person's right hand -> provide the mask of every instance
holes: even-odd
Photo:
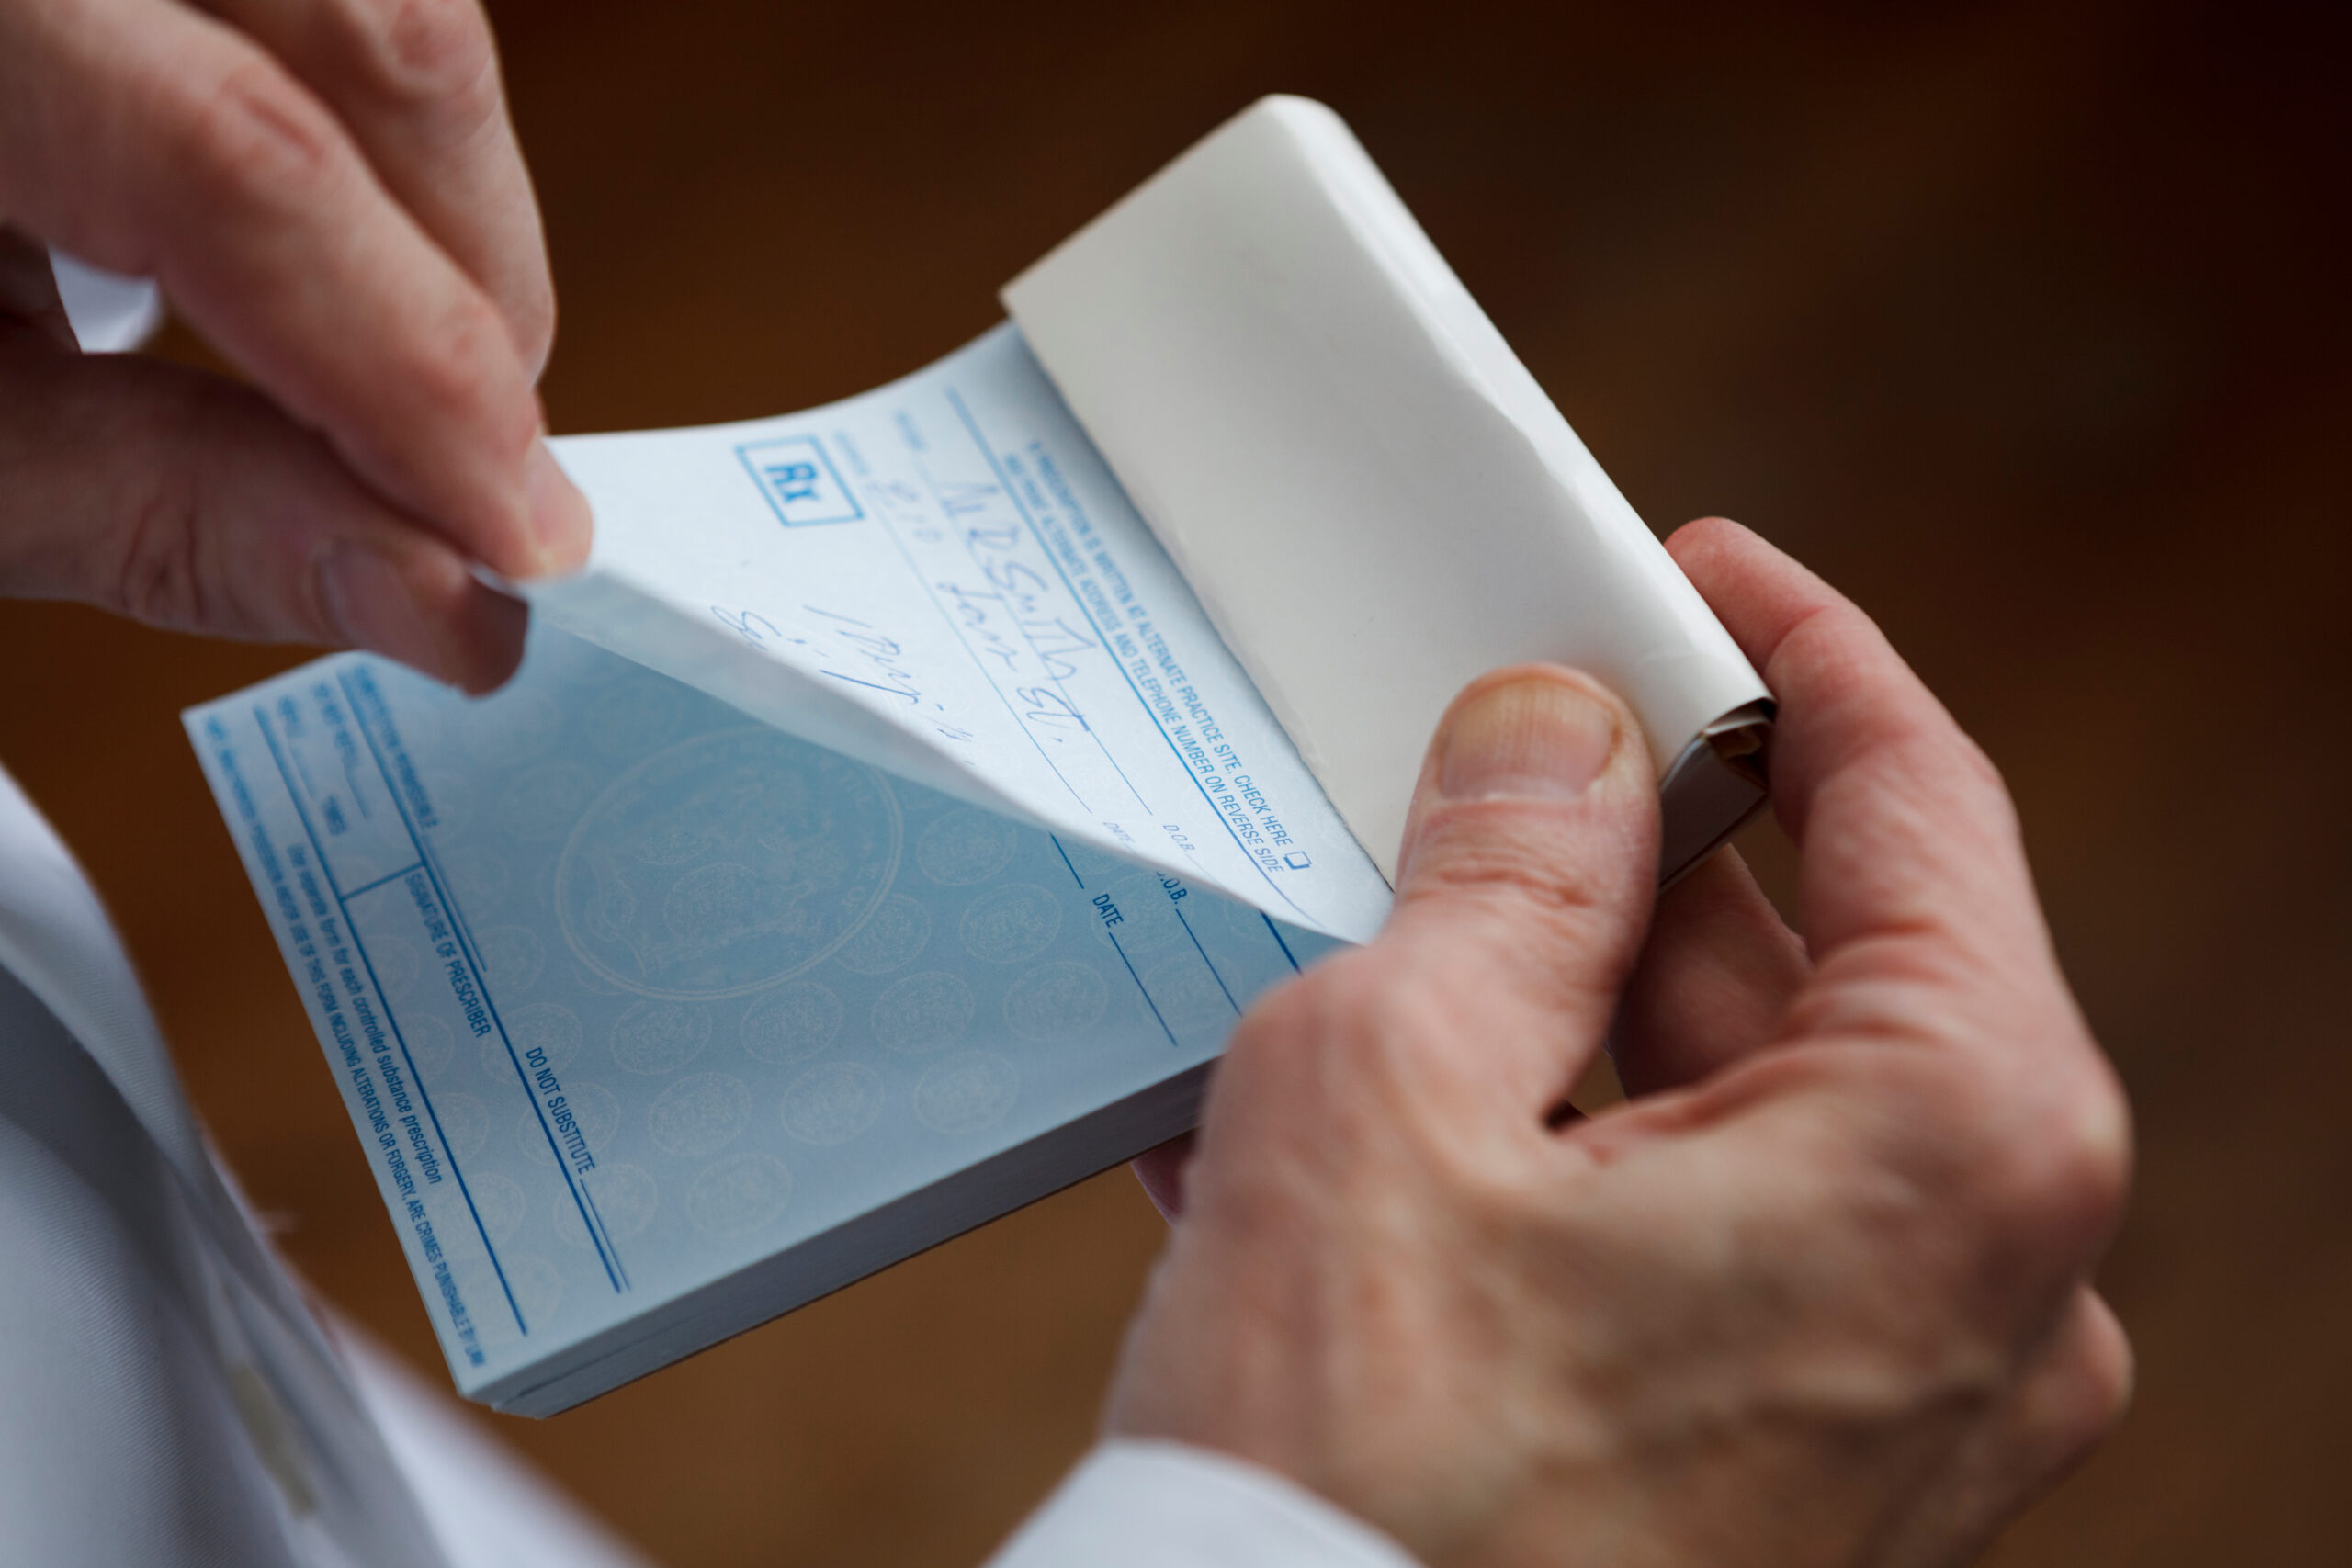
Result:
[[[1566,670],[1524,666],[1475,682],[1441,725],[1418,792],[1392,921],[1373,943],[1327,960],[1250,1011],[1220,1064],[1190,1164],[1163,1153],[1139,1168],[1176,1223],[1108,1404],[1109,1431],[1223,1450],[1289,1475],[1378,1526],[1430,1564],[1838,1565],[1920,1568],[1962,1559],[2083,1454],[2121,1413],[2130,1379],[2129,1346],[2087,1279],[2120,1213],[2130,1159],[2127,1110],[2053,961],[2007,795],[1986,761],[1856,608],[1747,531],[1716,522],[1683,529],[1671,547],[1780,699],[1771,763],[1777,812],[1803,850],[1803,942],[1787,931],[1728,852],[1651,906],[1657,859],[1656,776],[1630,712],[1594,682]],[[1563,1114],[1564,1099],[1611,1033],[1631,1100],[1586,1121]]]
[[[80,599],[171,628],[232,637],[362,645],[475,691],[502,682],[520,659],[524,608],[473,577],[476,561],[513,579],[567,570],[585,558],[588,508],[548,455],[534,386],[552,342],[553,294],[530,185],[508,122],[491,32],[471,0],[0,0],[0,594]],[[80,355],[59,307],[43,242],[114,270],[156,276],[175,309],[252,380],[251,389],[153,361]]]

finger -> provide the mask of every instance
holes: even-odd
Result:
[[[518,664],[526,615],[521,604],[478,582],[462,554],[358,485],[318,437],[298,428],[256,393],[218,378],[153,361],[17,349],[0,355],[0,594],[80,599],[165,628],[231,637],[368,647],[472,692],[498,685]]]
[[[1720,849],[1657,898],[1646,942],[1626,986],[1611,1035],[1611,1051],[1621,1082],[1631,1096],[1694,1083],[1764,1045],[1779,1032],[1792,999],[1813,972],[1803,943],[1781,920],[1735,849]]]
[[[1528,665],[1492,672],[1469,685],[1440,722],[1409,813],[1393,915],[1371,950],[1370,964],[1455,1020],[1476,1020],[1478,1072],[1539,1115],[1565,1095],[1600,1044],[1640,941],[1653,895],[1657,823],[1655,784],[1638,723],[1618,697],[1587,675],[1555,666]]]
[[[1933,1568],[1973,1558],[2008,1522],[2079,1466],[2120,1421],[2130,1405],[2134,1360],[2128,1337],[2111,1310],[2093,1289],[2077,1286],[2049,1337],[2035,1347],[2006,1397],[1976,1426],[1902,1524],[1883,1560],[1899,1568]]]
[[[2061,994],[2011,805],[1995,770],[1863,614],[1811,573],[1739,525],[1713,518],[1678,530],[1668,547],[1772,688],[1781,706],[1770,751],[1775,808],[1802,850],[1801,893],[1804,928],[1816,964],[1827,974],[1851,947],[1854,964],[1888,980],[1935,982],[1954,973],[2000,973],[2009,984],[2030,980],[2038,1003]]]
[[[0,7],[0,201],[44,235],[107,267],[157,275],[179,311],[301,423],[321,430],[356,472],[401,511],[429,521],[462,549],[508,576],[526,577],[574,566],[586,551],[588,512],[545,447],[529,374],[495,305],[385,191],[353,142],[319,99],[248,39],[215,20],[156,0],[85,0],[80,5]]]
[[[1131,1162],[1131,1168],[1144,1191],[1164,1220],[1172,1224],[1181,1217],[1184,1207],[1184,1175],[1193,1155],[1195,1134],[1189,1132],[1144,1152]]]
[[[512,333],[526,371],[535,381],[544,367],[553,334],[555,306],[537,207],[508,114],[492,29],[476,0],[198,0],[203,8],[231,23],[267,49],[335,112],[389,191],[495,303]]]

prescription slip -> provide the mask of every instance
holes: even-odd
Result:
[[[544,1416],[605,1391],[1148,1147],[1192,1124],[1207,1068],[1255,996],[1379,926],[1421,748],[1451,693],[1495,663],[1552,658],[1596,671],[1634,703],[1660,776],[1669,877],[1721,840],[1763,796],[1755,754],[1770,712],[1761,682],[1328,109],[1272,98],[1240,115],[1008,288],[1009,321],[907,378],[826,409],[736,425],[563,439],[557,455],[594,503],[598,541],[584,572],[530,589],[537,613],[520,675],[479,702],[367,655],[326,659],[187,714],[187,728],[344,1097],[461,1392],[501,1409]]]

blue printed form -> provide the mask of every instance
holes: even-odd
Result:
[[[557,1410],[1061,1185],[1182,1126],[1200,1075],[1250,998],[1338,943],[1192,879],[981,808],[789,735],[662,674],[543,626],[507,689],[474,702],[371,656],[332,657],[187,715],[187,726],[334,1075],[461,1390],[506,1409]]]
[[[744,424],[560,439],[557,456],[594,502],[598,532],[590,568],[576,579],[529,587],[536,607],[551,623],[870,765],[1250,902],[1299,924],[1360,942],[1385,918],[1389,888],[1020,335],[1009,322],[903,380],[827,408]]]
[[[588,573],[534,592],[538,615],[519,676],[478,702],[370,656],[337,656],[188,713],[187,728],[342,1092],[461,1391],[501,1408],[543,1415],[599,1393],[1135,1153],[1190,1125],[1206,1068],[1252,998],[1382,919],[1389,893],[1180,576],[1010,326],[902,381],[832,408],[746,425],[565,440],[559,453],[596,506],[599,544]]]
[[[1476,671],[1536,658],[1594,670],[1633,701],[1660,779],[1667,877],[1693,863],[1761,803],[1770,693],[1331,112],[1277,97],[1248,109],[1007,288],[1012,320],[899,381],[807,412],[721,426],[560,438],[554,453],[594,508],[592,558],[571,579],[526,584],[535,621],[521,674],[479,703],[365,656],[324,660],[187,714],[189,731],[342,1093],[462,1391],[523,1415],[561,1410],[1138,1152],[1192,1125],[1210,1066],[1251,1000],[1334,948],[1375,933],[1430,728]]]

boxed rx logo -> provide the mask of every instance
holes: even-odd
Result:
[[[781,523],[787,527],[853,522],[862,518],[862,511],[833,467],[820,442],[813,436],[792,436],[740,444],[734,450]]]

